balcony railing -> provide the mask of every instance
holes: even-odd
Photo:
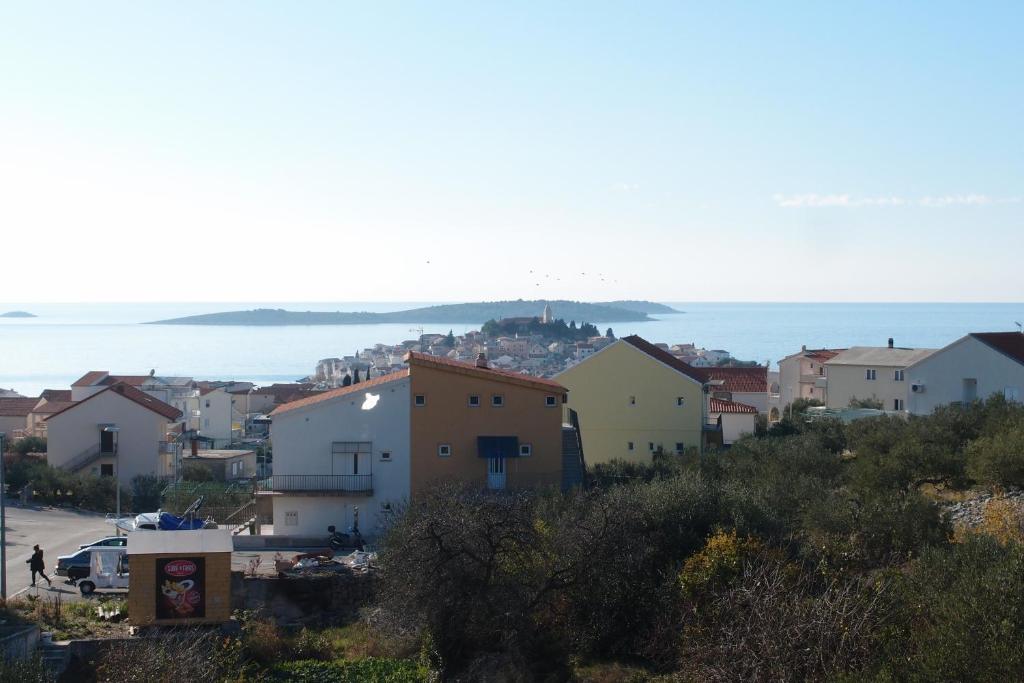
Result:
[[[285,492],[306,493],[349,493],[372,494],[372,474],[348,475],[306,474],[300,475],[276,474],[257,481],[257,491],[281,493]]]

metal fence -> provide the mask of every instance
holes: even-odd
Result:
[[[257,490],[265,492],[331,492],[372,493],[372,474],[348,475],[306,474],[302,475],[286,475],[277,474],[257,481]]]

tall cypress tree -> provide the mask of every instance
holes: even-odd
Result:
[[[360,378],[360,373],[358,368],[355,368],[353,377],[352,384],[356,384],[360,383],[361,379]]]

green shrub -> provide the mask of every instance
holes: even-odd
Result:
[[[162,493],[166,486],[156,475],[137,475],[131,479],[131,488],[133,500],[133,509],[137,512],[153,511],[160,508]]]
[[[273,680],[290,681],[298,683],[422,683],[431,680],[430,673],[413,661],[379,658],[371,658],[355,661],[339,660],[327,662],[314,660],[294,661],[275,666],[272,670]]]
[[[967,447],[967,469],[971,477],[981,483],[989,485],[1012,486],[1024,486],[1024,422],[1016,422],[1005,426],[1005,430],[973,440]]]

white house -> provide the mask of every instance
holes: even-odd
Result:
[[[894,347],[891,337],[887,347],[851,347],[825,362],[827,382],[827,407],[837,409],[848,408],[854,399],[878,401],[884,411],[905,411],[909,391],[906,379],[906,368],[932,354],[935,349],[919,349]]]
[[[227,391],[228,387],[213,385],[209,383],[200,383],[198,400],[200,416],[199,431],[200,435],[213,440],[215,448],[230,443],[233,437],[233,424],[235,424],[233,405],[235,397]]]
[[[408,497],[410,490],[410,371],[406,370],[282,405],[273,412],[271,434],[274,450],[273,492],[264,494],[272,496],[275,534],[327,533],[327,527],[333,525],[343,531],[351,526],[358,507],[360,529],[365,534],[374,534],[386,522],[389,506],[397,506]]]
[[[47,459],[50,465],[76,471],[86,471],[99,476],[117,476],[122,485],[127,485],[135,475],[146,474],[169,477],[176,475],[176,445],[168,442],[168,431],[182,419],[181,411],[131,386],[119,383],[105,388],[46,417],[48,438]]]
[[[972,333],[935,352],[907,367],[904,373],[910,389],[907,405],[911,414],[928,414],[938,407],[947,404],[985,399],[994,394],[1002,394],[1007,400],[1020,401],[1024,393],[1024,334],[1017,332],[993,332],[989,333]]]
[[[758,411],[755,407],[732,401],[712,397],[708,399],[707,409],[709,421],[714,422],[720,422],[722,429],[722,439],[724,445],[730,445],[744,435],[754,433]]]

